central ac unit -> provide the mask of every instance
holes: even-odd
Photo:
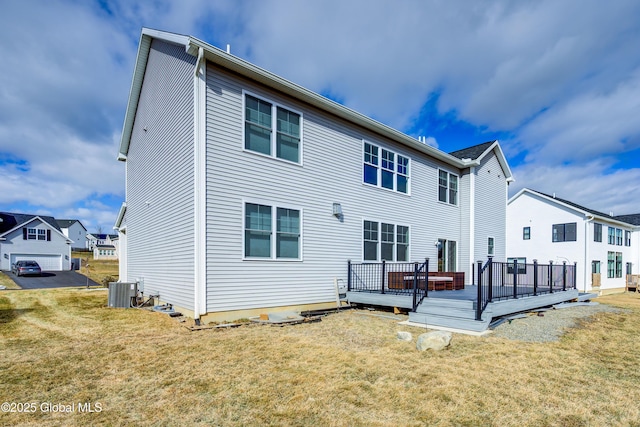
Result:
[[[128,308],[132,307],[132,299],[137,297],[138,291],[137,286],[137,282],[109,282],[108,299],[108,306],[116,308]]]

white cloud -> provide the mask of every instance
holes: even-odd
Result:
[[[610,171],[610,162],[605,160],[594,160],[585,164],[569,166],[563,165],[551,165],[529,164],[514,168],[513,173],[516,178],[516,182],[510,186],[509,192],[511,196],[524,187],[550,194],[554,193],[559,197],[604,213],[612,212],[616,215],[636,213],[640,212],[637,200],[629,195],[640,194],[640,168]]]

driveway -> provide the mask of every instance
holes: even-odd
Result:
[[[22,276],[18,277],[10,272],[3,272],[9,277],[19,286],[23,289],[39,289],[48,288],[71,287],[87,286],[87,278],[84,276],[74,271],[52,271],[50,272],[43,272],[41,276]],[[88,280],[89,286],[101,286],[101,285],[91,280]]]

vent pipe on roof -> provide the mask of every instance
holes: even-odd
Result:
[[[554,191],[553,196],[554,200],[556,198],[556,194]]]
[[[231,49],[230,44],[227,44],[226,52],[229,54],[231,53]]]

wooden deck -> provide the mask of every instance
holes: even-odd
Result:
[[[534,296],[521,296],[517,298],[495,300],[488,304],[482,315],[482,321],[476,320],[477,285],[466,285],[464,289],[456,290],[429,291],[428,295],[418,307],[415,312],[409,312],[409,322],[422,325],[436,329],[449,329],[463,332],[480,333],[486,330],[493,319],[507,315],[531,310],[578,299],[580,293],[575,289],[541,294]],[[412,295],[404,294],[365,292],[347,292],[347,299],[351,303],[389,307],[396,307],[411,310],[413,306],[413,300]],[[494,295],[500,295],[504,288],[496,286],[494,290]]]

